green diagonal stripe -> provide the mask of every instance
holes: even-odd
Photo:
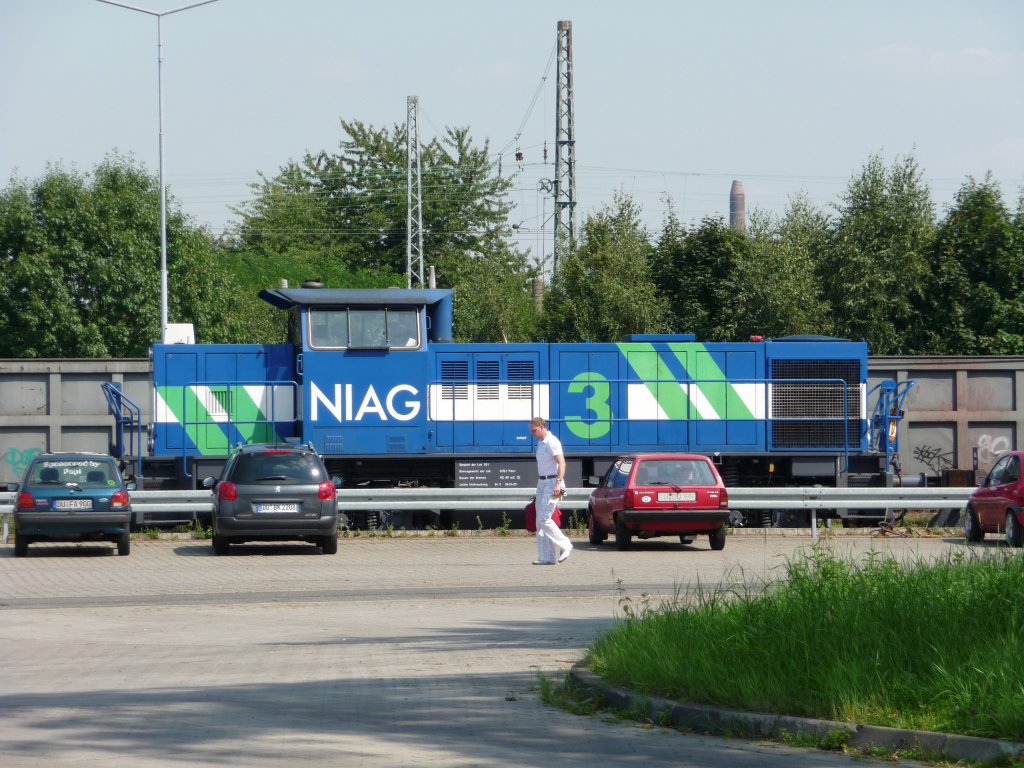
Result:
[[[205,406],[199,399],[191,387],[164,386],[157,389],[177,421],[182,425],[186,434],[201,454],[226,452],[228,446],[228,440],[219,424],[214,422]]]
[[[690,405],[685,392],[678,384],[665,382],[664,379],[675,379],[651,343],[621,343],[616,346],[632,368],[654,397],[669,419],[676,420],[689,420]],[[694,411],[694,418],[699,418],[698,414]]]
[[[753,419],[753,414],[709,352],[702,345],[670,344],[670,348],[693,379],[703,380],[696,386],[721,419]],[[680,354],[687,347],[700,347],[691,351],[693,363],[690,367],[686,365],[686,358]]]
[[[275,442],[277,437],[272,424],[242,385],[208,387],[210,393],[228,416],[227,423],[215,421],[192,387],[165,386],[158,389],[174,417],[201,454],[223,454],[229,447],[228,437],[224,430],[229,425],[234,426],[246,443]]]
[[[753,419],[755,416],[702,343],[670,343],[668,347],[693,382],[689,382],[690,392],[698,391],[721,419]],[[675,377],[652,344],[644,343],[617,344],[619,350],[639,378],[644,383],[668,418],[674,420],[700,419],[705,417],[689,402],[683,387],[676,383],[667,383],[666,379],[674,381]]]
[[[238,431],[247,443],[275,442],[275,433],[267,417],[262,411],[243,386],[231,386],[231,403],[235,408],[226,407],[230,418],[235,424]]]

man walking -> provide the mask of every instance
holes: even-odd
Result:
[[[530,420],[530,432],[538,442],[536,453],[538,480],[536,492],[536,529],[538,558],[533,564],[542,565],[561,563],[570,556],[573,547],[570,541],[552,519],[559,498],[565,493],[564,475],[566,465],[561,443],[557,437],[549,431],[544,418],[536,417]]]

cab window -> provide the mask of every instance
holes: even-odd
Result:
[[[309,312],[309,344],[311,348],[358,349],[416,349],[420,347],[419,312],[417,308],[397,307],[360,307],[338,308],[310,307]]]

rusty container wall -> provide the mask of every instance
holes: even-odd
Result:
[[[1021,447],[1021,437],[1024,433],[1024,356],[980,356],[976,357],[873,357],[869,359],[871,387],[883,379],[912,380],[916,382],[907,400],[900,456],[905,474],[925,472],[930,478],[940,478],[946,470],[977,470],[979,476],[987,472],[1001,453]]]
[[[0,482],[20,481],[22,472],[33,455],[41,452],[78,450],[105,453],[110,451],[113,435],[114,421],[101,390],[101,384],[110,381],[121,383],[123,390],[143,411],[143,422],[148,423],[152,403],[149,362],[144,359],[20,359],[16,360],[0,360]]]

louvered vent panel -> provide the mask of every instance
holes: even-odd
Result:
[[[509,384],[509,398],[525,400],[532,399],[532,385],[536,375],[535,364],[533,360],[510,360],[508,364],[508,378],[509,382],[523,381],[532,383],[530,384]]]
[[[457,381],[464,382],[468,380],[469,374],[469,365],[467,360],[442,360],[441,365],[441,381]],[[468,385],[463,383],[456,385],[442,385],[442,399],[449,400],[468,400]]]
[[[485,381],[492,381],[496,382],[500,380],[500,366],[499,361],[495,360],[477,361],[477,379],[479,383],[477,387],[477,398],[481,400],[499,400],[499,386],[496,384],[484,384]]]

